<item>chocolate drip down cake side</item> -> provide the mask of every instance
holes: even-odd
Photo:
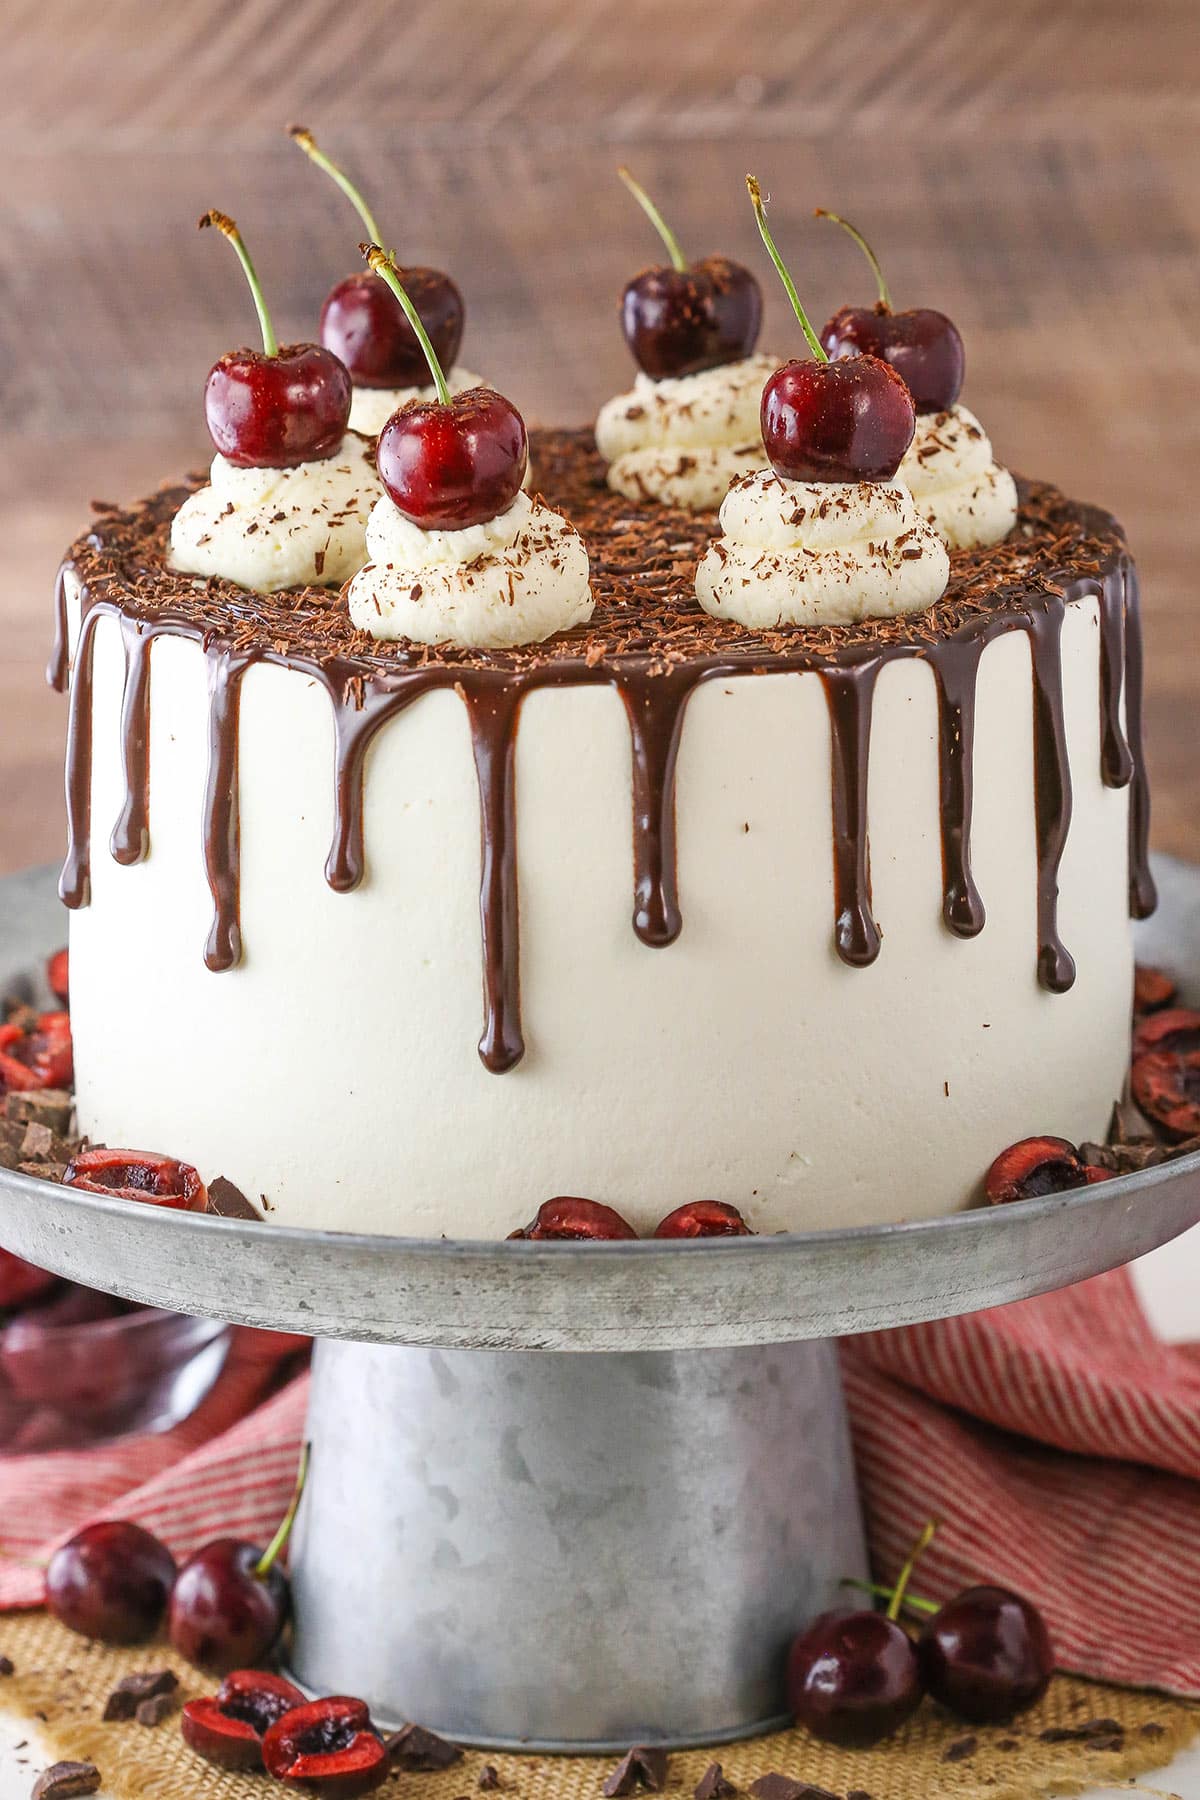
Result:
[[[525,429],[512,405],[484,387],[394,381],[378,442],[351,428],[349,406],[383,380],[321,365],[306,449],[253,446],[221,395],[258,352],[223,359],[209,380],[212,475],[97,518],[63,563],[53,679],[69,691],[66,866],[79,1128],[100,1142],[162,1147],[232,1181],[281,1224],[452,1238],[504,1238],[552,1195],[605,1201],[642,1232],[685,1201],[726,1201],[759,1233],[929,1217],[971,1204],[991,1158],[1030,1130],[1101,1139],[1127,1072],[1132,976],[1131,916],[1150,910],[1138,599],[1133,563],[1113,519],[1036,482],[1015,486],[949,378],[923,399],[917,365],[836,345],[833,360],[783,361],[756,351],[757,315],[736,343],[648,374],[602,411],[596,433]],[[377,282],[400,286],[389,260],[373,251]]]

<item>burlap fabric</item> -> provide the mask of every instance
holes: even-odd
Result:
[[[1009,1727],[971,1729],[927,1704],[893,1740],[868,1752],[850,1753],[823,1746],[799,1730],[716,1749],[676,1754],[670,1758],[666,1792],[674,1800],[690,1800],[695,1784],[714,1757],[743,1794],[759,1775],[776,1770],[854,1800],[1029,1800],[1032,1795],[1069,1794],[1135,1777],[1162,1766],[1200,1730],[1200,1705],[1060,1676],[1041,1705]],[[182,1743],[175,1714],[153,1728],[134,1722],[103,1723],[106,1696],[124,1675],[171,1666],[179,1676],[181,1701],[212,1690],[214,1685],[160,1646],[116,1651],[72,1635],[42,1613],[12,1615],[0,1623],[0,1652],[14,1663],[14,1673],[0,1682],[0,1702],[35,1721],[56,1757],[94,1761],[102,1772],[104,1794],[120,1800],[260,1800],[278,1791],[263,1777],[230,1776],[201,1761]],[[618,1759],[467,1754],[445,1773],[396,1773],[381,1791],[385,1796],[402,1790],[414,1800],[474,1800],[483,1764],[492,1763],[510,1800],[599,1800],[602,1781]]]

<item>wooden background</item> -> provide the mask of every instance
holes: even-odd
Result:
[[[207,456],[199,397],[209,363],[253,334],[252,308],[227,247],[193,223],[212,204],[238,217],[266,282],[282,337],[311,335],[324,290],[356,263],[357,222],[343,201],[282,135],[288,121],[304,122],[359,175],[405,257],[450,267],[469,299],[466,360],[543,420],[583,422],[630,373],[614,314],[621,283],[655,251],[648,229],[612,174],[627,159],[652,187],[693,255],[720,247],[759,266],[770,299],[765,343],[791,349],[799,340],[758,246],[741,179],[752,168],[773,195],[773,219],[816,318],[871,291],[853,246],[806,215],[819,203],[847,213],[870,231],[901,303],[934,303],[954,314],[968,342],[967,392],[1005,460],[1114,508],[1125,520],[1142,567],[1150,620],[1149,709],[1158,845],[1200,856],[1196,554],[1200,427],[1200,12],[1194,0],[720,0],[6,0],[0,12],[0,212],[0,524],[4,578],[0,677],[0,868],[59,853],[61,704],[41,689],[52,577],[61,548],[85,524],[89,498],[127,499]]]

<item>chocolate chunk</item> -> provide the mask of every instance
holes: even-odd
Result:
[[[1002,1752],[1009,1752],[1016,1751],[1020,1746],[1020,1740],[1012,1737],[1007,1737],[998,1741],[995,1748]]]
[[[101,1783],[101,1776],[97,1767],[89,1762],[62,1761],[50,1766],[38,1777],[33,1786],[31,1800],[70,1800],[74,1796],[90,1795],[97,1792]]]
[[[248,1220],[261,1221],[262,1214],[236,1185],[223,1176],[219,1176],[208,1184],[208,1211],[223,1217]]]
[[[0,1677],[11,1677],[15,1672],[15,1666],[11,1659],[5,1655],[0,1655]]]
[[[64,1136],[70,1131],[73,1108],[73,1097],[64,1090],[43,1089],[11,1092],[4,1099],[4,1117],[15,1123],[27,1124],[35,1122],[42,1123],[57,1135]]]
[[[156,1727],[175,1710],[176,1700],[174,1694],[162,1692],[140,1702],[136,1708],[135,1717],[137,1722],[144,1727]]]
[[[626,1754],[605,1780],[601,1791],[608,1800],[617,1800],[639,1788],[659,1793],[664,1786],[668,1763],[668,1752],[657,1746],[634,1746]]]
[[[1145,1738],[1160,1738],[1166,1734],[1166,1728],[1160,1723],[1156,1721],[1146,1721],[1139,1728],[1139,1735]]]
[[[484,1765],[479,1774],[476,1786],[481,1790],[488,1791],[500,1788],[502,1784],[499,1774],[495,1767],[489,1763]]]
[[[1118,1750],[1124,1746],[1124,1728],[1117,1720],[1107,1717],[1088,1719],[1075,1727],[1049,1727],[1039,1733],[1039,1740],[1046,1743],[1083,1743],[1092,1748],[1103,1750]]]
[[[419,1725],[409,1724],[391,1736],[386,1743],[391,1766],[408,1772],[444,1770],[459,1761],[463,1754],[462,1750]]]
[[[718,1762],[713,1762],[708,1766],[694,1790],[694,1800],[724,1800],[738,1792],[736,1785],[724,1775],[722,1765]]]
[[[29,1160],[50,1160],[54,1155],[58,1141],[55,1135],[45,1123],[38,1121],[31,1121],[26,1126],[21,1145],[22,1157]]]
[[[105,1722],[133,1719],[137,1715],[139,1706],[148,1701],[172,1695],[178,1684],[178,1678],[171,1669],[135,1672],[123,1678],[108,1696],[102,1717]]]
[[[748,1792],[756,1800],[840,1800],[840,1797],[824,1789],[778,1772],[769,1772],[753,1782]]]
[[[17,1171],[29,1175],[48,1181],[60,1183],[68,1165],[62,1162],[22,1161],[17,1164]]]
[[[978,1738],[972,1735],[968,1735],[952,1741],[946,1748],[943,1754],[942,1761],[950,1763],[954,1763],[967,1760],[973,1757],[978,1747]]]

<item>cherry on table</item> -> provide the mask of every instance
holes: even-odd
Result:
[[[215,1696],[194,1700],[184,1706],[181,1719],[181,1734],[190,1748],[213,1764],[229,1770],[248,1771],[263,1769],[262,1743],[267,1731],[285,1714],[308,1703],[305,1694],[286,1678],[256,1669],[238,1669],[227,1674]]]
[[[360,246],[371,267],[396,297],[423,349],[429,374],[439,396],[436,401],[410,401],[396,410],[381,431],[376,448],[377,467],[386,491],[401,514],[423,529],[459,530],[494,518],[511,506],[521,488],[528,461],[527,434],[523,419],[511,402],[489,388],[479,387],[452,397],[438,356],[390,257],[375,243]]]
[[[640,369],[652,379],[678,378],[749,357],[755,348],[761,324],[762,298],[758,282],[749,268],[724,256],[713,255],[688,264],[677,239],[651,198],[624,166],[617,173],[652,222],[670,256],[670,265],[649,267],[628,282],[622,294],[621,319],[626,342]]]
[[[210,436],[217,451],[233,464],[244,467],[285,468],[330,457],[338,451],[347,430],[353,387],[346,368],[329,349],[311,342],[279,347],[260,283],[235,222],[222,212],[208,211],[199,221],[200,228],[215,227],[232,243],[246,276],[257,310],[263,341],[262,351],[245,348],[227,353],[210,369],[205,388],[205,414]]]
[[[866,1748],[893,1734],[914,1712],[923,1697],[915,1648],[903,1626],[879,1611],[822,1614],[792,1643],[787,1662],[787,1691],[789,1708],[797,1720],[819,1738],[846,1748]]]
[[[208,1203],[207,1189],[195,1168],[174,1158],[154,1153],[115,1148],[98,1147],[80,1152],[69,1162],[63,1176],[63,1184],[87,1192],[146,1203],[172,1210],[205,1211]]]
[[[1054,1653],[1046,1626],[1034,1604],[1002,1588],[986,1585],[970,1588],[942,1607],[922,1628],[916,1652],[925,1689],[956,1715],[972,1723],[1003,1723],[1042,1698],[1054,1670]]]
[[[7,1250],[0,1250],[0,1309],[13,1310],[45,1298],[59,1286],[59,1277],[23,1260]]]
[[[730,1204],[714,1201],[693,1201],[679,1206],[661,1220],[652,1236],[659,1239],[753,1235],[738,1209]]]
[[[965,353],[962,338],[950,317],[933,308],[915,308],[894,312],[888,287],[877,257],[863,235],[847,220],[822,208],[816,214],[842,227],[860,247],[874,272],[878,288],[878,301],[871,307],[845,306],[832,316],[821,333],[822,345],[833,359],[869,354],[889,363],[900,374],[910,391],[918,414],[946,411],[953,406],[961,390],[965,369]]]
[[[614,1208],[582,1197],[560,1196],[543,1203],[534,1218],[528,1225],[509,1234],[511,1240],[521,1239],[537,1241],[626,1240],[636,1239],[637,1234]]]
[[[746,180],[760,233],[783,283],[812,354],[812,359],[789,361],[771,375],[764,385],[761,408],[762,436],[767,455],[775,472],[786,479],[816,482],[884,481],[894,476],[915,432],[913,399],[900,375],[885,360],[865,354],[832,361],[814,332],[768,228],[759,184],[752,175]]]
[[[302,1495],[307,1471],[307,1445],[301,1456],[295,1487],[287,1511],[267,1549],[242,1539],[222,1536],[199,1549],[179,1568],[168,1608],[168,1633],[173,1646],[194,1665],[221,1676],[264,1660],[279,1639],[290,1613],[290,1585],[278,1561],[290,1535]]]
[[[345,1695],[316,1700],[286,1713],[266,1731],[261,1751],[266,1772],[279,1780],[307,1787],[332,1800],[344,1800],[377,1787],[390,1772],[387,1748],[372,1724],[367,1703]]]
[[[426,386],[428,374],[424,350],[402,307],[383,281],[372,271],[360,271],[347,276],[333,287],[322,306],[319,329],[322,344],[340,359],[357,385],[384,389]],[[461,294],[452,279],[440,269],[405,265],[396,270],[443,368],[450,368],[457,358],[464,330],[464,308]],[[326,172],[351,200],[373,244],[384,242],[377,221],[360,191],[339,166],[323,153],[306,127],[292,125],[288,134],[315,164]]]
[[[45,1606],[53,1617],[72,1630],[110,1644],[131,1644],[153,1636],[161,1622],[176,1575],[176,1562],[163,1544],[149,1532],[130,1520],[99,1522],[83,1529],[53,1553],[45,1575]]]

